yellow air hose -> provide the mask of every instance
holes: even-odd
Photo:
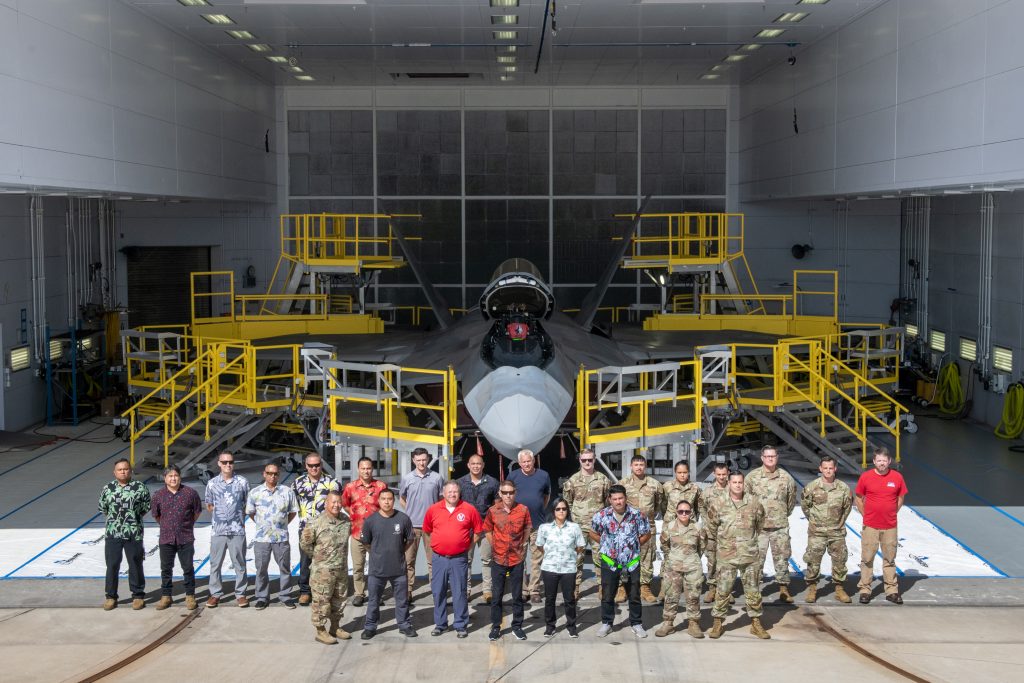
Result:
[[[1001,439],[1015,439],[1024,433],[1024,387],[1019,383],[1015,383],[1008,388],[1004,403],[1001,420],[994,433]]]
[[[940,370],[937,382],[937,400],[941,412],[945,414],[957,414],[961,412],[964,406],[964,393],[960,378],[959,367],[955,361],[950,361]]]

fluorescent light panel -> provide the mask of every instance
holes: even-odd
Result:
[[[799,0],[797,4],[816,5],[822,5],[827,4],[830,0]]]
[[[502,30],[500,31],[492,31],[492,35],[493,39],[498,40],[513,40],[517,38],[518,32],[513,30]]]
[[[510,7],[519,7],[519,0],[490,0],[490,7],[501,7],[505,8]]]
[[[782,29],[763,29],[754,37],[759,38],[774,38],[779,36],[786,30]]]
[[[959,347],[960,357],[966,360],[973,362],[977,360],[977,345],[976,341],[965,337],[960,337],[959,342]]]
[[[711,72],[716,72],[725,71],[729,69],[729,65],[723,64],[718,64],[720,65],[715,65],[711,67]]]
[[[700,77],[701,80],[715,80],[719,78],[719,74],[714,74],[708,73],[710,74],[705,74]]]
[[[516,78],[512,75],[501,75],[499,78],[500,81],[512,81]]]
[[[8,360],[8,366],[12,372],[24,370],[29,368],[31,364],[31,358],[29,346],[21,346],[10,349]]]
[[[206,0],[178,0],[179,4],[192,7],[199,6],[209,6],[209,2]]]
[[[930,330],[929,345],[933,351],[941,352],[945,352],[946,348],[946,337],[945,333],[938,330]]]
[[[911,324],[909,323],[905,325],[905,332],[908,337],[916,338],[919,333],[919,329],[917,325]]]
[[[747,44],[742,46],[741,49],[748,52],[756,51],[762,47],[762,45],[758,43]]]
[[[313,81],[316,79],[312,76],[308,75],[299,75],[294,77],[296,78],[294,79],[301,81]]]
[[[516,61],[516,57],[512,56],[507,56],[499,55],[496,59],[497,63],[502,64],[514,64]]]
[[[209,23],[217,25],[229,25],[235,23],[230,17],[224,14],[202,14],[201,17]]]
[[[227,30],[226,33],[233,38],[238,39],[251,40],[256,37],[250,32],[246,30]]]
[[[301,67],[297,66],[291,66],[287,67],[290,72],[295,73],[304,73],[304,71]]]
[[[513,73],[517,71],[517,67],[513,65],[507,65],[501,67],[502,70],[508,73]]]
[[[285,63],[288,61],[286,57],[278,55],[271,55],[266,57],[267,60],[274,63]]]
[[[809,14],[806,12],[788,12],[781,15],[774,20],[773,23],[796,23],[802,21]]]
[[[733,54],[726,57],[724,61],[727,62],[739,62],[744,60],[749,56],[744,54]]]
[[[248,44],[247,47],[252,51],[260,53],[265,52],[269,52],[271,49],[269,45],[260,43],[254,44]]]
[[[490,20],[492,25],[513,25],[518,24],[518,15],[491,15]]]
[[[49,341],[49,360],[57,360],[63,357],[63,345],[60,339],[54,339]]]
[[[993,359],[993,367],[998,370],[1008,373],[1012,373],[1013,369],[1013,351],[1009,348],[998,346],[993,346],[992,361]]]

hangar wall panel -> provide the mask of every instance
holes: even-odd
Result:
[[[273,201],[276,190],[275,156],[264,151],[264,131],[275,128],[274,87],[221,60],[218,56],[148,18],[120,0],[34,0],[0,8],[0,141],[7,144],[0,152],[0,186],[35,186],[78,190]],[[199,182],[188,173],[204,174]]]

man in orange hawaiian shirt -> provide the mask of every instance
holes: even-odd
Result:
[[[378,498],[381,492],[388,487],[385,483],[373,477],[374,462],[369,458],[364,456],[357,462],[358,479],[346,484],[342,492],[342,504],[351,520],[351,530],[350,548],[352,559],[354,596],[351,603],[355,606],[360,606],[364,603],[366,595],[366,584],[365,571],[368,548],[360,540],[363,523],[365,519],[379,510]]]

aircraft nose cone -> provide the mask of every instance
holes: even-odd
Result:
[[[535,367],[514,368],[505,366],[490,372],[465,397],[466,408],[487,440],[503,455],[513,458],[520,449],[527,448],[536,452],[548,444],[560,426],[572,403],[571,391],[560,384],[545,371]]]

